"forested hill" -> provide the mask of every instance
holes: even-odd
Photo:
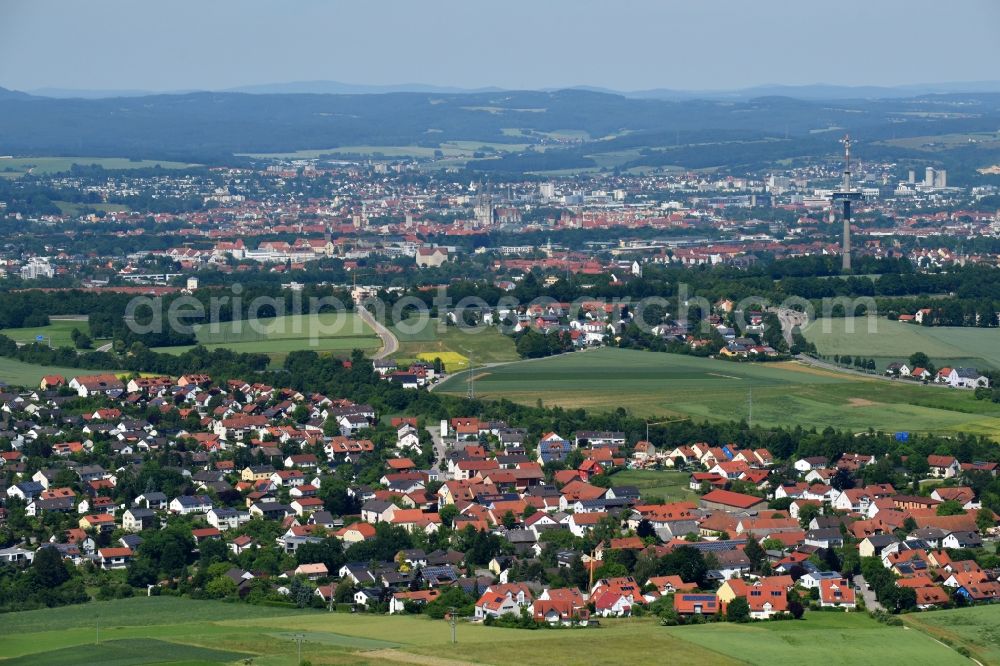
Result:
[[[484,160],[475,166],[505,171],[529,170],[542,152],[531,147],[544,142],[552,154],[540,167],[586,166],[586,154],[611,150],[639,150],[636,165],[657,165],[656,149],[670,148],[669,163],[691,166],[726,163],[732,153],[737,164],[836,152],[836,140],[847,130],[863,141],[964,132],[995,132],[1000,125],[1000,94],[957,94],[881,100],[799,100],[786,97],[764,97],[742,101],[640,99],[578,89],[552,92],[410,93],[362,94],[280,94],[200,93],[95,99],[52,99],[0,89],[0,154],[118,156],[212,162],[236,153],[279,152],[361,145],[438,147],[442,142],[462,140],[523,145],[502,159]],[[882,150],[906,154],[907,148],[885,146]]]

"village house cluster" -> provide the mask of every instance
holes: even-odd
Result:
[[[833,563],[846,546],[879,562],[897,588],[914,590],[916,608],[1000,599],[999,571],[982,567],[967,555],[996,537],[997,518],[962,481],[970,474],[997,475],[998,463],[929,455],[924,476],[940,484],[928,495],[916,495],[885,483],[855,484],[879,458],[857,453],[779,461],[766,449],[699,443],[659,446],[612,431],[547,432],[536,438],[517,423],[454,416],[431,424],[404,415],[388,417],[345,397],[313,394],[238,380],[216,383],[210,376],[193,374],[180,377],[45,376],[36,390],[0,394],[0,437],[9,444],[0,455],[4,522],[20,511],[39,526],[60,525],[41,540],[22,533],[19,543],[0,550],[0,561],[16,566],[29,564],[40,548],[54,548],[70,563],[110,571],[130,569],[150,531],[171,524],[187,524],[196,548],[217,540],[234,559],[264,548],[292,558],[332,539],[343,549],[380,539],[380,530],[390,528],[424,540],[443,530],[495,540],[488,561],[475,563],[451,541],[434,550],[401,548],[388,560],[345,561],[334,571],[323,561],[300,561],[277,576],[234,565],[227,574],[240,597],[262,585],[279,596],[306,592],[324,605],[347,600],[358,609],[411,612],[455,587],[474,600],[476,619],[526,614],[539,623],[582,625],[597,617],[621,617],[667,604],[677,618],[726,614],[736,599],[746,600],[752,620],[793,613],[800,596],[816,608],[854,610],[868,593]],[[688,474],[689,500],[646,498],[637,487],[608,483],[616,470],[673,468],[662,474]],[[176,495],[152,486],[128,496],[123,489],[134,474],[167,452],[184,451],[174,469],[186,490]],[[637,576],[629,567],[643,559],[658,562],[688,552],[706,567],[697,581],[674,573]],[[577,582],[556,588],[522,576],[526,569],[548,559],[551,571]],[[338,515],[330,511],[330,485],[347,479],[346,498],[356,508]],[[274,525],[274,541],[262,541],[250,524]],[[372,482],[360,482],[357,471],[373,463],[378,466]],[[82,400],[93,406],[80,413],[66,408]],[[149,419],[175,413],[176,420]]]

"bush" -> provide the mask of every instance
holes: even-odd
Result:
[[[726,610],[726,617],[727,621],[732,622],[745,623],[750,621],[751,617],[749,603],[744,597],[738,597],[730,602]]]
[[[259,605],[263,606],[281,608],[297,608],[296,604],[291,602],[272,600],[263,600],[259,602]]]
[[[902,626],[903,624],[901,619],[883,610],[870,611],[869,615],[875,620],[888,626]]]
[[[526,609],[522,609],[521,614],[506,613],[497,618],[490,616],[484,617],[484,626],[493,626],[506,628],[525,629],[535,630],[539,628],[539,623],[535,622],[532,616]]]

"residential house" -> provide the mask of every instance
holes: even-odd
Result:
[[[855,592],[847,580],[840,578],[838,579],[829,579],[820,581],[820,605],[823,607],[832,607],[843,608],[847,610],[855,608],[856,604],[855,597]]]
[[[196,496],[179,496],[173,499],[169,504],[169,510],[173,513],[180,515],[186,515],[198,513],[206,513],[213,508],[212,500],[207,496],[201,494]]]
[[[523,582],[503,585],[492,585],[487,588],[476,602],[475,609],[475,618],[481,618],[489,617],[498,618],[506,613],[519,614],[521,609],[530,607],[534,599],[530,588]]]
[[[158,526],[158,521],[155,511],[139,507],[131,507],[124,512],[122,520],[122,528],[129,532],[139,532],[148,529],[154,528]]]
[[[711,593],[680,593],[674,595],[674,609],[680,615],[690,616],[693,615],[714,615],[718,613],[720,609],[719,601],[716,595]]]
[[[927,461],[930,468],[929,473],[932,477],[939,478],[951,478],[957,475],[960,471],[960,466],[956,458],[952,456],[938,455],[928,455]]]
[[[129,548],[112,548],[102,548],[98,550],[98,561],[101,568],[106,570],[127,568],[133,557],[133,551]]]

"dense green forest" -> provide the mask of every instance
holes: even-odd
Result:
[[[994,132],[1000,124],[1000,94],[953,94],[916,97],[907,99],[804,100],[773,96],[738,101],[638,99],[586,90],[564,90],[551,92],[344,94],[280,94],[200,93],[108,99],[58,99],[0,94],[0,114],[5,120],[0,153],[62,156],[70,145],[74,154],[184,160],[206,164],[232,163],[239,153],[275,152],[362,145],[440,147],[442,142],[459,140],[492,143],[530,143],[526,149],[469,163],[478,170],[513,172],[595,167],[594,153],[636,150],[640,155],[620,166],[756,166],[775,160],[837,153],[839,133],[816,131],[834,126],[850,132],[864,144],[862,152],[873,159],[934,161],[948,168],[955,183],[976,179],[975,166],[1000,161],[997,149],[964,146],[928,153],[884,143],[888,139],[961,132]],[[568,142],[551,137],[568,129],[582,132],[589,140]],[[545,151],[533,149],[539,142],[548,144]],[[522,131],[518,136],[509,134],[512,127]]]

